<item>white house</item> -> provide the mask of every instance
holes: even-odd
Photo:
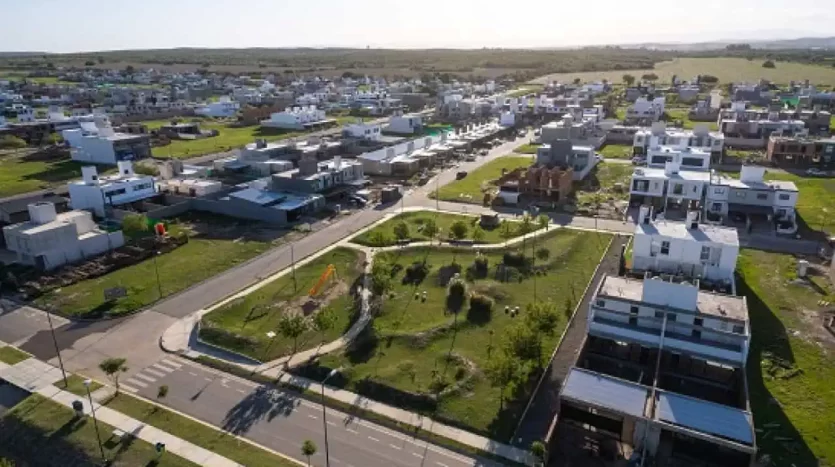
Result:
[[[382,126],[377,124],[358,122],[359,123],[348,124],[343,127],[343,135],[349,138],[363,139],[368,140],[379,140],[381,136]]]
[[[390,118],[385,130],[387,132],[399,134],[413,134],[419,132],[422,128],[422,117],[418,115],[395,115]]]
[[[719,221],[730,213],[736,213],[748,216],[759,215],[777,221],[777,230],[781,233],[794,233],[797,229],[796,206],[798,199],[799,191],[795,183],[790,181],[764,180],[766,168],[754,166],[742,166],[739,180],[717,175],[711,176],[711,183],[706,193],[705,205],[708,221]]]
[[[327,120],[326,111],[318,109],[314,106],[305,106],[301,107],[288,107],[282,112],[276,112],[271,115],[270,119],[261,121],[260,125],[264,127],[284,129],[295,129],[300,130]]]
[[[706,124],[697,124],[693,130],[667,129],[664,122],[655,122],[650,129],[643,129],[636,132],[633,138],[633,151],[638,154],[648,154],[651,148],[667,148],[682,151],[688,148],[716,154],[723,153],[725,137],[721,132],[710,132]]]
[[[688,212],[687,221],[653,220],[650,207],[642,206],[633,239],[632,269],[638,271],[649,271],[655,273],[683,274],[688,277],[731,282],[739,253],[739,242],[736,228],[699,224],[699,211]]]
[[[672,146],[658,146],[648,148],[646,153],[647,165],[650,167],[663,168],[666,164],[671,162],[677,164],[684,170],[689,170],[708,171],[710,167],[712,154],[700,148],[693,148],[689,147],[683,148]]]
[[[668,162],[664,169],[648,167],[641,167],[634,169],[630,185],[630,201],[634,204],[643,204],[652,206],[660,210],[664,210],[671,205],[678,205],[685,210],[696,209],[701,205],[707,188],[710,183],[711,173],[702,171],[690,171],[680,170],[680,165],[673,162]]]
[[[88,166],[82,167],[82,180],[69,183],[70,206],[74,209],[92,210],[97,216],[105,217],[105,206],[118,206],[152,197],[156,195],[155,181],[153,176],[139,175],[134,173],[131,161],[118,161],[118,168],[119,173],[113,176],[99,177],[95,166]]]
[[[117,133],[110,127],[109,123],[97,118],[95,124],[87,122],[80,122],[80,128],[62,131],[62,135],[70,146],[71,158],[76,161],[100,164],[115,165],[121,161],[141,160],[151,156],[150,136],[146,134],[137,134]]]
[[[217,117],[221,118],[226,117],[231,117],[235,116],[240,108],[240,104],[232,100],[227,96],[222,96],[218,101],[206,103],[195,108],[195,113],[202,116],[211,117]]]
[[[3,233],[7,248],[16,254],[16,260],[20,263],[34,266],[40,269],[48,270],[95,256],[123,245],[124,239],[121,231],[109,232],[99,229],[89,212],[76,210],[57,214],[54,204],[45,202],[30,204],[28,208],[30,221],[5,227]]]
[[[644,97],[638,97],[632,105],[627,108],[625,121],[635,121],[656,122],[663,114],[665,110],[665,97],[656,97],[650,100]]]
[[[499,116],[499,124],[503,127],[511,127],[515,126],[516,122],[516,114],[512,112],[502,112]]]

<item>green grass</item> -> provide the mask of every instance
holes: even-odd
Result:
[[[33,465],[100,465],[101,456],[93,421],[89,416],[76,420],[73,410],[36,394],[30,396],[0,418],[0,455],[23,459]],[[102,438],[105,455],[112,466],[138,466],[153,465],[169,467],[197,467],[197,465],[171,453],[164,454],[157,464],[151,464],[157,457],[156,451],[150,443],[137,439],[124,439],[118,442],[110,437],[113,427],[99,421],[98,425]]]
[[[47,189],[63,183],[69,180],[81,177],[81,165],[69,158],[50,161],[28,161],[24,156],[16,155],[0,156],[0,197],[4,197],[42,189]]]
[[[4,346],[0,348],[0,361],[9,365],[14,365],[21,362],[31,358],[31,355],[16,348],[11,346]]]
[[[493,182],[500,177],[503,169],[509,171],[530,166],[533,161],[530,157],[514,156],[505,156],[494,160],[469,173],[465,178],[451,182],[438,190],[438,196],[439,200],[477,204],[483,204],[483,191],[494,188]],[[434,191],[429,197],[435,197]]]
[[[607,144],[598,150],[599,154],[603,156],[606,159],[631,159],[633,156],[633,149],[632,145],[626,144]]]
[[[552,81],[569,82],[578,77],[584,82],[606,79],[613,83],[621,83],[623,74],[630,74],[639,79],[642,74],[655,73],[659,78],[658,83],[669,83],[673,75],[691,77],[701,74],[716,76],[722,82],[755,82],[763,78],[778,83],[787,84],[792,80],[810,79],[814,83],[830,83],[835,81],[835,68],[787,62],[776,62],[776,69],[762,68],[763,59],[748,60],[744,58],[721,57],[719,58],[679,58],[655,64],[653,69],[614,70],[604,71],[558,73],[539,77],[534,82],[544,84]]]
[[[422,233],[421,227],[427,220],[433,220],[440,232],[440,239],[449,240],[450,225],[461,220],[468,225],[468,233],[466,238],[472,239],[472,233],[480,218],[476,216],[472,216],[424,211],[414,211],[400,214],[377,226],[351,239],[354,243],[367,246],[389,246],[397,244],[397,239],[394,233],[394,226],[401,222],[405,222],[409,226],[410,241],[429,241],[428,237]],[[480,243],[501,243],[518,235],[516,222],[511,224],[515,227],[509,232],[513,235],[507,238],[503,237],[501,228],[483,229],[484,237]],[[377,233],[382,234],[385,241],[382,245],[373,245],[372,240]]]
[[[538,144],[524,144],[514,149],[514,153],[527,154],[536,154],[538,149],[542,145]]]
[[[512,91],[506,94],[507,97],[521,97],[530,94],[535,94],[540,93],[543,89],[545,85],[539,84],[527,83],[522,87]]]
[[[194,140],[172,140],[170,144],[152,148],[153,157],[170,157],[180,159],[184,159],[217,152],[225,152],[252,143],[257,139],[264,139],[268,141],[272,141],[304,135],[306,132],[263,128],[258,125],[240,127],[236,127],[225,121],[214,121],[210,119],[203,119],[200,123],[200,128],[204,130],[218,130],[219,136]],[[155,129],[170,122],[168,120],[154,120],[141,123],[147,125],[149,129]]]
[[[63,380],[60,380],[53,385],[61,389],[77,395],[87,397],[87,389],[84,384],[86,378],[82,376],[74,374],[67,375],[67,385],[65,386]],[[90,389],[90,393],[92,393],[104,386],[95,380],[91,380]]]
[[[230,434],[210,427],[166,409],[125,394],[121,394],[108,400],[105,405],[110,408],[206,449],[243,465],[253,467],[257,466],[270,467],[294,467],[299,465],[284,458],[241,441]]]
[[[296,269],[295,274],[297,286],[295,290],[292,273],[282,276],[243,298],[237,299],[203,316],[204,328],[200,335],[203,339],[260,360],[269,360],[291,354],[293,349],[293,341],[280,335],[271,343],[266,333],[277,329],[278,320],[287,312],[300,312],[309,305],[317,304],[313,309],[321,305],[318,301],[325,297],[331,298],[327,305],[333,309],[337,318],[335,325],[323,335],[313,330],[306,331],[298,340],[298,350],[303,350],[335,339],[349,328],[355,318],[355,304],[348,290],[362,272],[363,254],[355,249],[337,248]],[[331,278],[320,290],[316,300],[308,300],[308,293],[317,282],[330,263],[336,267],[336,279]],[[246,342],[213,337],[205,331],[207,326],[250,339]]]
[[[568,297],[576,304],[611,236],[559,229],[538,240],[535,249],[546,248],[550,251],[550,259],[536,263],[548,267],[545,276],[529,276],[520,281],[502,282],[491,279],[467,278],[470,292],[476,290],[492,297],[496,300],[490,319],[485,322],[468,316],[466,305],[457,318],[445,311],[446,288],[440,284],[440,275],[449,273],[453,261],[462,267],[462,277],[475,258],[475,253],[468,249],[413,248],[383,254],[379,260],[388,260],[404,268],[393,275],[395,285],[392,294],[384,298],[382,310],[373,323],[377,338],[338,354],[330,354],[321,358],[323,365],[331,368],[342,367],[348,379],[348,388],[357,391],[365,377],[400,390],[429,392],[434,372],[452,382],[459,367],[455,362],[447,365],[445,357],[450,350],[470,360],[482,371],[487,365],[492,349],[499,348],[507,328],[522,317],[512,317],[503,311],[505,306],[518,306],[523,309],[536,298],[545,301],[552,301],[562,310]],[[509,438],[533,388],[525,384],[505,402],[504,410],[500,410],[500,390],[491,386],[485,378],[476,373],[463,392],[443,397],[431,417],[503,441]],[[424,260],[428,266],[428,275],[416,286],[403,282],[405,267]],[[567,322],[561,310],[554,334],[544,338],[542,345],[543,355],[549,355]],[[502,250],[486,252],[491,272],[501,262]],[[533,241],[527,241],[525,251],[529,256],[535,251]],[[442,330],[433,333],[416,335],[440,326]],[[421,298],[414,297],[417,291]]]
[[[737,268],[740,275],[737,285],[738,292],[747,298],[752,329],[752,337],[747,368],[749,391],[755,424],[761,431],[757,433],[760,451],[772,456],[772,465],[835,465],[835,392],[831,383],[835,378],[835,364],[831,359],[832,338],[820,325],[817,319],[804,317],[805,312],[821,309],[816,303],[823,298],[834,299],[830,288],[828,295],[819,293],[809,286],[789,283],[795,279],[796,260],[793,256],[752,250],[743,250]],[[821,333],[830,341],[819,343]],[[779,437],[787,438],[786,442],[776,441]]]
[[[576,184],[575,195],[578,207],[586,207],[611,201],[620,201],[628,199],[629,186],[634,167],[628,164],[610,163],[605,162],[596,166],[585,180]],[[615,190],[615,186],[618,182],[623,186],[623,190],[619,191]]]
[[[707,125],[710,131],[719,131],[718,123],[714,122],[700,122],[692,121],[689,117],[689,108],[667,108],[665,112],[668,122],[678,121],[682,121],[682,127],[686,129],[692,129],[697,125]]]
[[[96,317],[104,313],[119,315],[144,307],[160,299],[156,276],[158,270],[163,297],[176,293],[213,276],[264,252],[272,246],[267,242],[242,239],[229,239],[194,236],[185,244],[156,258],[156,266],[153,258],[112,272],[100,277],[86,280],[48,292],[35,300],[37,306],[50,308],[66,315]],[[115,287],[127,288],[127,296],[108,303],[104,301],[103,290]]]

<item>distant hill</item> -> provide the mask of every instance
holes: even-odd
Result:
[[[623,45],[620,47],[627,48],[644,48],[648,49],[687,52],[696,52],[723,49],[732,44],[736,44],[745,43],[756,49],[778,50],[785,49],[835,49],[835,36],[830,37],[811,37],[791,39],[771,40],[725,40],[696,43],[646,43]]]

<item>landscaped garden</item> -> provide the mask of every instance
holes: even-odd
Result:
[[[475,204],[482,204],[485,191],[496,187],[492,183],[501,176],[503,170],[509,171],[530,166],[533,161],[530,157],[510,155],[498,158],[469,173],[462,179],[454,181],[440,188],[437,196],[440,200]],[[430,195],[433,199],[436,195],[433,191]]]
[[[365,257],[360,251],[346,248],[337,248],[278,278],[245,296],[234,299],[205,315],[201,326],[200,337],[205,341],[241,353],[258,360],[267,361],[332,341],[347,331],[358,315],[359,305],[355,292],[358,280],[362,274]],[[332,274],[324,275],[332,264],[333,268]],[[273,337],[267,336],[267,332],[276,332]]]
[[[315,364],[297,369],[300,373],[313,376],[330,368],[340,368],[340,376],[334,382],[361,394],[408,409],[422,411],[436,419],[502,440],[509,438],[541,372],[610,239],[610,235],[558,229],[507,248],[481,250],[446,247],[416,247],[381,253],[375,256],[372,273],[372,288],[376,295],[371,309],[375,320],[357,340],[342,352],[329,354],[320,358],[321,367]]]
[[[835,347],[835,334],[824,327],[827,316],[821,302],[835,302],[835,288],[827,275],[829,265],[816,266],[813,261],[808,279],[798,279],[796,275],[797,260],[794,256],[753,250],[743,250],[738,263],[737,292],[747,298],[752,337],[747,368],[749,392],[760,452],[769,455],[774,466],[835,465],[835,391],[832,384],[835,379],[835,363],[832,358]]]
[[[413,211],[400,214],[373,228],[352,238],[352,242],[360,245],[376,247],[389,246],[404,242],[434,241],[440,239],[445,241],[454,240],[471,240],[475,243],[501,243],[519,235],[530,232],[542,227],[535,219],[525,218],[519,222],[504,220],[501,224],[491,228],[480,226],[480,217],[429,211]]]

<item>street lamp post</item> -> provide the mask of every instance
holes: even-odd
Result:
[[[330,378],[334,376],[338,373],[338,369],[333,369],[328,375],[321,383],[321,400],[323,421],[324,435],[325,444],[326,462],[326,467],[329,467],[329,453],[328,436],[328,432],[326,416],[325,397],[324,392],[325,384]]]
[[[99,430],[96,417],[94,405],[90,390],[90,386],[93,380],[87,379],[84,382],[84,383],[90,404],[91,411],[94,421],[94,425],[102,459],[105,464],[107,463],[107,459],[104,452]]]
[[[161,284],[158,267],[157,261],[157,257],[161,254],[159,251],[155,251],[153,257],[154,267],[159,297],[161,300],[163,296],[162,291]]]
[[[51,318],[51,312],[47,309],[45,312],[47,315],[48,322],[50,329],[53,342],[56,352],[63,378],[64,384],[64,388],[67,388],[68,384],[67,377],[63,363],[56,337],[54,327]]]

